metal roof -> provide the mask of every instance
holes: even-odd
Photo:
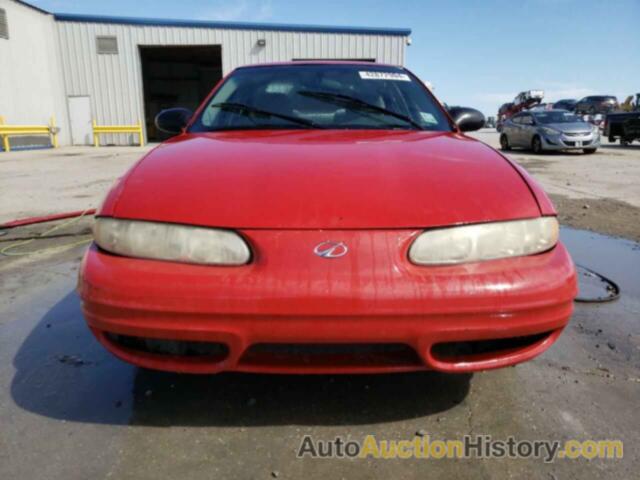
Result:
[[[21,0],[14,0],[15,2],[24,6],[35,10],[45,14],[50,14],[50,12],[34,5],[25,1]]]
[[[131,17],[107,16],[78,14],[54,13],[54,18],[58,21],[93,23],[121,24],[128,25],[153,26],[183,27],[198,28],[248,30],[275,31],[307,32],[343,34],[382,35],[397,36],[407,36],[411,35],[411,29],[399,28],[366,27],[348,26],[332,26],[262,23],[213,21],[167,19]]]

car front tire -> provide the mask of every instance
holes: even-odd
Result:
[[[512,150],[510,145],[507,137],[506,134],[503,133],[500,137],[500,142],[501,150],[506,151]]]
[[[536,135],[532,140],[532,142],[531,146],[532,150],[535,154],[539,154],[543,152],[542,142],[539,136]]]

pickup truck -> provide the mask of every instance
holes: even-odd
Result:
[[[633,111],[635,112],[619,113],[615,113],[607,114],[605,122],[604,135],[608,138],[610,142],[614,142],[619,139],[621,145],[627,145],[636,140],[640,140],[640,111]]]

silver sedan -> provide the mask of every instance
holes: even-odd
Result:
[[[585,153],[594,153],[600,145],[600,133],[598,127],[584,121],[573,113],[563,110],[547,110],[545,111],[527,111],[516,114],[504,123],[500,139],[501,149],[506,150],[513,148],[524,148],[531,149],[536,153],[553,150],[581,150]]]

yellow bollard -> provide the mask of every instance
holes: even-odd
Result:
[[[143,145],[144,147],[144,139],[143,135],[142,122],[139,121],[138,124],[138,131],[140,143],[141,148]]]
[[[55,116],[52,116],[50,120],[51,135],[50,135],[53,148],[58,148],[58,140],[57,136],[58,134],[56,125],[55,120]]]
[[[58,129],[55,123],[55,117],[51,117],[49,125],[9,125],[5,123],[4,117],[0,117],[0,135],[4,151],[9,152],[11,149],[9,139],[10,136],[30,135],[45,135],[49,137],[52,147],[57,149],[58,145],[58,139],[57,137]]]
[[[9,140],[8,135],[2,135],[2,139],[3,149],[5,152],[9,152],[10,150]],[[5,122],[4,116],[0,116],[0,125],[3,125]]]
[[[97,125],[95,120],[92,120],[92,124],[94,141],[94,146],[99,147],[99,134],[116,134],[120,133],[138,134],[140,146],[144,146],[144,138],[143,127],[141,122],[131,125]]]
[[[99,136],[97,132],[96,131],[96,127],[97,125],[95,119],[93,119],[92,122],[92,126],[94,142],[94,147],[98,147],[99,145]]]

